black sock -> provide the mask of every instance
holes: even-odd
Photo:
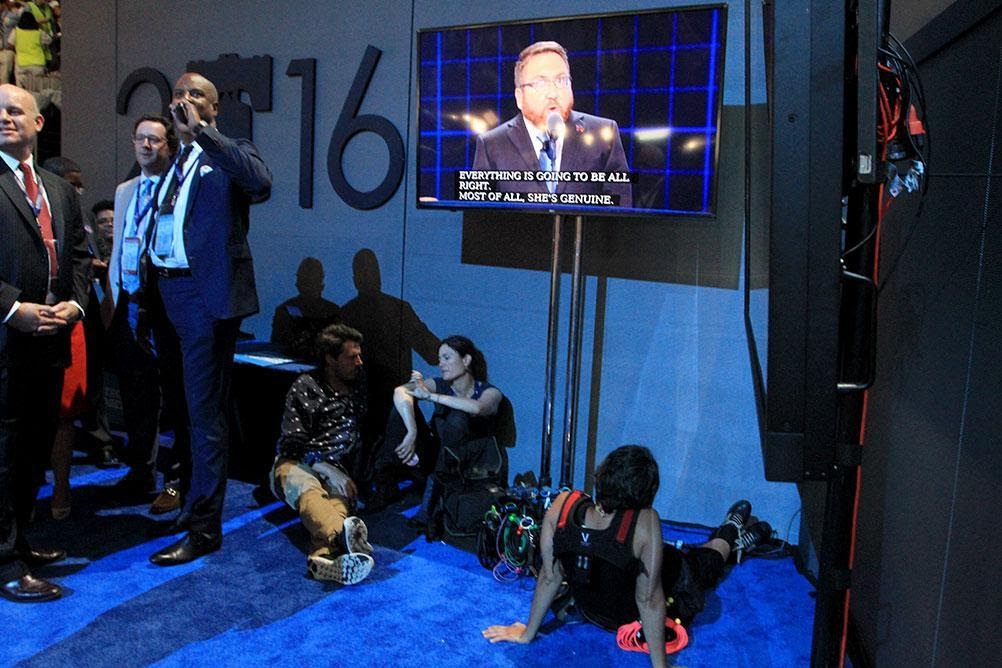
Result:
[[[721,525],[715,530],[711,536],[711,539],[719,538],[725,540],[733,550],[733,548],[738,536],[738,529],[732,524],[726,523]]]

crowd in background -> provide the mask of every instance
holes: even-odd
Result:
[[[62,8],[59,0],[1,0],[0,18],[3,33],[2,50],[0,54],[0,83],[13,83],[33,93],[40,110],[44,112],[49,105],[61,108],[61,92],[60,63],[62,31],[60,21]]]

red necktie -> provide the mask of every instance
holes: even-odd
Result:
[[[50,211],[44,197],[40,195],[31,167],[25,161],[19,165],[23,175],[25,189],[30,206],[35,214],[45,246],[48,252],[50,277],[54,279],[58,274],[58,259]]]

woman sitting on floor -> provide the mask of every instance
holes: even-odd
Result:
[[[427,528],[431,538],[441,532],[440,506],[443,484],[454,476],[457,468],[483,455],[473,450],[491,446],[496,428],[495,417],[503,397],[501,391],[487,381],[487,364],[483,355],[467,337],[454,335],[445,338],[439,349],[439,377],[427,379],[415,371],[408,382],[394,390],[394,410],[390,413],[383,447],[375,463],[377,498],[384,501],[393,493],[393,469],[401,465],[419,469],[428,476],[420,512],[408,523],[414,528]],[[431,427],[426,424],[423,414],[414,406],[418,399],[435,405]],[[497,455],[499,466],[503,452]]]

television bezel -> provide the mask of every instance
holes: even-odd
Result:
[[[590,216],[623,217],[668,220],[694,220],[712,221],[718,218],[717,204],[720,177],[719,172],[722,120],[726,85],[728,9],[727,3],[709,3],[705,4],[652,8],[633,11],[595,12],[539,18],[526,18],[417,28],[414,45],[416,70],[414,136],[415,193],[414,201],[417,208],[425,210],[454,211],[485,210],[529,214],[584,215]],[[709,212],[675,211],[664,209],[638,209],[631,207],[616,207],[557,205],[521,205],[517,203],[465,202],[458,200],[427,201],[422,199],[420,193],[421,167],[421,62],[421,38],[423,34],[529,24],[537,24],[655,14],[670,14],[718,9],[721,13],[717,95],[715,114],[716,123],[712,161],[712,181]]]

